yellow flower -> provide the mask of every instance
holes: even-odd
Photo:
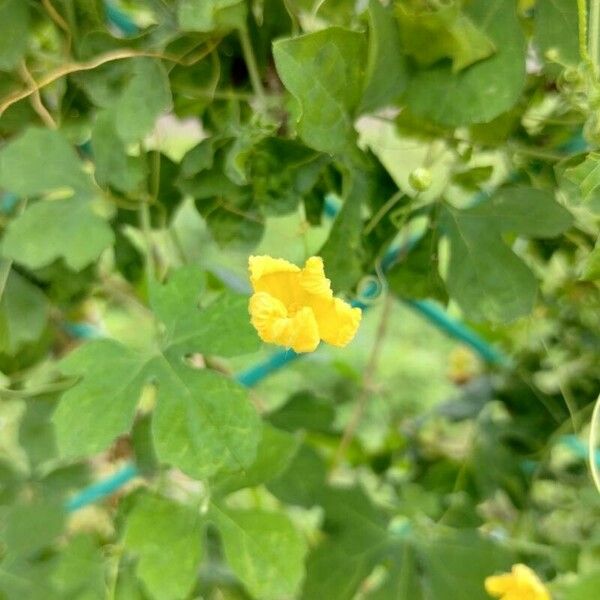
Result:
[[[358,328],[362,311],[333,296],[329,280],[325,277],[323,261],[320,257],[310,257],[302,269],[288,261],[267,256],[250,256],[249,261],[250,278],[254,291],[249,303],[250,320],[263,341],[291,348],[298,353],[314,351],[321,340],[338,347],[344,347],[352,340]]]
[[[551,600],[549,592],[533,570],[523,564],[514,564],[510,573],[488,577],[485,581],[485,588],[488,594],[501,600]]]

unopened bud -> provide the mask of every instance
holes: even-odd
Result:
[[[553,47],[548,49],[547,49],[544,55],[547,61],[552,62],[559,62],[560,56],[559,50],[557,48]]]
[[[431,186],[432,182],[432,175],[430,170],[423,167],[419,167],[410,173],[409,178],[409,184],[415,191],[420,192],[426,191]]]

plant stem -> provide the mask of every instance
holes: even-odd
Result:
[[[596,457],[596,449],[600,432],[600,395],[595,404],[591,419],[589,438],[589,453],[588,458],[589,462],[589,466],[594,484],[600,494],[600,474],[598,468]]]
[[[0,301],[2,297],[5,290],[8,279],[12,265],[12,259],[0,259]]]
[[[154,273],[152,241],[152,234],[149,209],[149,203],[146,201],[142,201],[139,208],[140,227],[142,231],[146,247],[145,267],[146,281],[148,286],[154,281]]]
[[[578,26],[579,48],[580,59],[585,62],[590,62],[590,58],[588,54],[587,39],[587,0],[577,0],[578,14]]]
[[[521,153],[521,154],[550,161],[558,161],[564,158],[563,154],[542,149],[528,146],[514,142],[508,142],[507,147],[515,153]]]
[[[589,54],[595,75],[598,71],[599,55],[600,18],[600,0],[591,0],[590,8],[589,35],[589,43],[588,48]]]
[[[255,94],[262,102],[265,98],[265,91],[261,81],[255,56],[249,35],[247,26],[243,25],[238,31],[243,54],[250,78],[251,83]]]
[[[384,203],[373,217],[365,227],[364,234],[367,235],[375,228],[382,219],[404,196],[404,192],[399,189]]]
[[[4,293],[10,272],[13,263],[13,259],[0,259],[0,301]],[[20,206],[18,206],[16,212],[16,216],[20,216],[25,209],[27,204],[27,200],[25,199],[20,202]]]
[[[385,298],[382,313],[376,334],[374,344],[365,370],[361,389],[354,410],[348,423],[343,433],[342,439],[337,449],[331,464],[330,475],[330,479],[343,458],[354,437],[363,415],[369,398],[371,394],[387,328],[393,302],[393,297],[389,293]]]

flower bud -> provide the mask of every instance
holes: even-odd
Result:
[[[409,178],[409,184],[415,191],[420,192],[426,191],[431,186],[432,182],[432,175],[430,170],[423,167],[419,167],[410,173]]]

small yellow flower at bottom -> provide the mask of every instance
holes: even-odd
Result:
[[[249,308],[252,323],[263,341],[291,348],[298,353],[314,351],[322,340],[334,346],[345,347],[353,338],[361,321],[361,310],[351,306],[342,300],[333,296],[329,280],[325,275],[323,261],[320,257],[310,257],[302,269],[285,260],[268,256],[250,256],[249,261],[250,278],[254,292],[250,299]]]
[[[514,564],[510,573],[487,577],[485,581],[485,588],[488,594],[501,600],[551,600],[551,596],[546,588],[534,571],[524,564]]]

